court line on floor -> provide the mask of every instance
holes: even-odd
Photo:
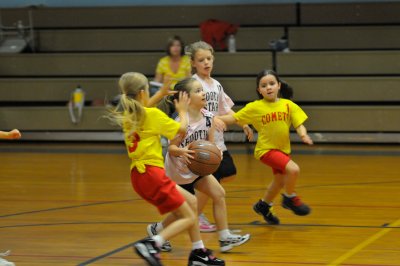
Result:
[[[99,205],[126,202],[138,200],[143,200],[138,198],[136,199],[132,199],[112,201],[107,201],[90,203],[77,205],[68,206],[51,208],[47,209],[30,211],[21,212],[12,214],[0,215],[0,219],[10,217],[29,214],[54,211],[69,209],[85,207]],[[297,188],[310,188],[325,187],[340,186],[363,185],[386,184],[391,184],[400,183],[400,180],[393,181],[369,182],[347,183],[326,184],[316,185],[301,185]],[[228,193],[240,193],[245,192],[264,191],[266,188],[257,188],[255,189],[248,189],[236,190],[228,191]],[[227,199],[232,198],[238,198],[234,196],[230,198],[228,195]]]
[[[136,242],[133,242],[118,248],[106,253],[96,257],[83,262],[78,264],[77,266],[83,266],[88,265],[92,263],[102,259],[108,257],[112,255],[128,248],[132,246]]]
[[[300,185],[296,187],[298,188],[310,188],[327,187],[344,186],[363,185],[367,185],[386,184],[393,184],[400,183],[400,180],[393,180],[389,181],[383,181],[365,182],[345,183],[324,184],[304,185]],[[261,191],[265,191],[267,187],[262,187],[264,188],[243,189],[239,190],[228,190],[227,193],[237,193],[246,192]]]
[[[256,220],[251,222],[245,223],[229,223],[229,225],[234,226],[240,226],[263,227],[318,227],[341,228],[347,228],[370,229],[400,229],[400,226],[396,226],[384,224],[379,226],[375,225],[351,225],[329,224],[289,224],[269,225],[261,221]],[[142,224],[146,225],[152,223],[152,221],[111,221],[107,222],[70,222],[50,223],[30,224],[26,224],[8,225],[0,226],[0,229],[12,228],[31,227],[43,227],[52,226],[75,225],[109,225],[116,224],[135,225]]]
[[[399,226],[400,226],[400,219],[398,219],[398,220],[390,224],[383,229],[379,231],[362,242],[336,259],[327,265],[330,266],[335,266],[340,265],[346,260],[358,253],[366,247],[391,231],[395,228]]]
[[[8,217],[17,216],[21,215],[38,213],[54,211],[69,209],[84,207],[86,207],[98,205],[112,204],[117,203],[127,202],[137,200],[141,200],[139,199],[131,199],[127,200],[121,200],[111,201],[107,201],[92,203],[76,205],[59,207],[44,209],[40,210],[28,211],[16,213],[12,214],[0,215],[0,218],[4,218]]]

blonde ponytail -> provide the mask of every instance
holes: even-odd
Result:
[[[141,90],[148,90],[148,80],[143,74],[134,72],[128,72],[121,76],[119,82],[119,86],[122,93],[121,96],[120,101],[117,107],[113,109],[110,109],[107,116],[113,124],[115,124],[123,128],[129,132],[126,133],[131,133],[137,131],[143,125],[146,115],[144,107],[140,102],[135,99]]]

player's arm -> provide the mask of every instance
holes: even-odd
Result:
[[[301,125],[296,128],[297,133],[300,137],[303,142],[309,145],[313,145],[313,142],[309,135],[307,134],[307,130],[303,124]]]
[[[7,131],[9,132],[4,131],[0,131],[0,139],[17,139],[21,138],[21,134],[18,129],[14,129],[11,131]]]
[[[207,140],[213,143],[215,143],[215,136],[216,124],[215,122],[217,118],[214,116],[212,119],[212,123],[210,128],[208,132],[208,136]]]
[[[185,135],[187,130],[188,125],[188,121],[187,114],[190,101],[189,97],[187,93],[183,91],[179,92],[179,100],[174,99],[175,108],[180,120],[180,127],[178,133]]]
[[[147,104],[147,107],[153,107],[157,105],[163,98],[170,95],[173,95],[178,92],[170,89],[171,85],[171,81],[170,79],[166,79],[162,86],[149,100]]]
[[[186,163],[190,164],[190,159],[193,159],[193,157],[194,156],[190,155],[194,153],[194,151],[188,149],[188,146],[181,148],[179,146],[182,141],[184,136],[183,136],[180,134],[178,134],[174,139],[170,141],[170,144],[168,148],[168,151],[171,156],[180,157],[184,158],[184,159]]]
[[[247,124],[242,123],[236,120],[235,119],[235,123],[240,126],[241,126],[249,141],[253,140],[254,133],[253,132],[253,131],[249,125]],[[229,114],[233,116],[235,113],[232,109],[231,111],[230,109]]]

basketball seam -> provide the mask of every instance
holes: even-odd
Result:
[[[200,163],[206,165],[218,165],[221,163],[215,164],[207,163],[193,159],[189,159],[198,163]]]
[[[220,153],[216,153],[212,151],[208,150],[206,151],[209,152],[219,157],[219,159],[220,157],[222,161],[221,154]],[[193,149],[189,149],[193,151],[199,150],[203,150],[199,148],[195,148]]]

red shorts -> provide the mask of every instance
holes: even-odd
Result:
[[[179,191],[177,190],[176,185],[172,180],[165,175],[165,170],[159,167],[146,165],[146,173],[139,173],[136,168],[133,168],[131,172],[131,181],[134,189],[142,198],[158,208],[159,212],[163,214],[173,211],[180,207],[185,201],[185,199]]]
[[[286,170],[285,171],[286,166],[291,159],[290,160],[290,155],[286,154],[279,150],[270,150],[270,151],[264,154],[260,159],[263,163],[271,167],[273,171],[273,174],[285,174]]]

